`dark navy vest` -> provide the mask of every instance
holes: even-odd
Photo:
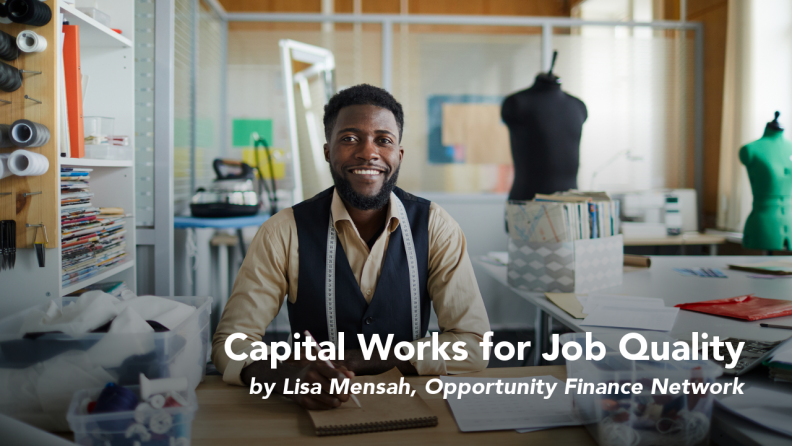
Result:
[[[378,283],[370,304],[366,301],[352,271],[342,245],[337,240],[336,261],[336,321],[338,333],[344,332],[345,349],[360,349],[357,334],[364,334],[367,344],[376,332],[385,343],[388,334],[394,334],[393,345],[402,341],[413,341],[411,301],[408,265],[400,226],[406,222],[400,222],[399,226],[390,236]],[[301,333],[307,329],[319,343],[329,340],[326,312],[325,277],[328,229],[333,192],[332,187],[293,207],[298,236],[299,273],[296,303],[287,302],[292,333]],[[423,338],[428,328],[430,309],[430,300],[427,288],[428,264],[428,225],[430,202],[395,188],[394,193],[401,200],[408,217],[416,253],[420,288],[420,331]]]

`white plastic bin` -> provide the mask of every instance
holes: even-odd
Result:
[[[567,360],[567,377],[581,379],[586,383],[593,383],[595,387],[601,383],[622,385],[629,382],[628,392],[634,383],[640,383],[644,386],[639,394],[598,394],[594,392],[580,393],[573,387],[569,393],[573,396],[573,408],[575,415],[587,428],[599,445],[610,446],[684,445],[689,446],[708,445],[714,398],[712,394],[663,394],[659,392],[652,394],[653,381],[658,378],[661,383],[682,383],[686,380],[697,383],[711,383],[722,374],[722,368],[713,362],[702,360],[677,361],[627,360],[619,350],[619,342],[625,332],[592,334],[593,340],[602,342],[606,347],[606,355],[599,361],[585,359],[586,333],[568,333],[559,337],[562,344],[572,341],[577,342],[582,348],[583,355],[576,361]],[[665,334],[654,332],[639,332],[647,341],[647,354],[651,355],[651,342],[669,342],[669,356],[677,341]],[[632,354],[638,351],[638,341],[630,340],[626,346]]]
[[[192,390],[203,380],[210,344],[210,318],[212,297],[168,297],[173,300],[196,307],[196,311],[173,330],[142,335],[89,333],[74,337],[63,334],[49,334],[36,340],[24,339],[19,331],[24,318],[33,308],[0,320],[0,412],[43,429],[53,431],[68,431],[69,427],[66,421],[66,410],[74,392],[86,388],[92,388],[110,381],[123,385],[138,385],[140,372],[151,379],[186,376]],[[117,358],[110,364],[106,354],[97,355],[90,349],[101,342],[112,347]],[[62,302],[68,302],[77,297],[63,297]]]
[[[69,425],[74,433],[74,443],[85,446],[125,445],[158,446],[190,446],[192,422],[198,408],[196,395],[194,390],[179,392],[188,404],[180,407],[170,407],[154,410],[146,417],[142,417],[139,413],[136,421],[135,411],[129,411],[94,414],[87,413],[85,400],[96,401],[103,388],[82,389],[74,393],[67,415]],[[127,386],[128,389],[139,395],[139,386]],[[156,427],[152,428],[152,413],[157,415]]]

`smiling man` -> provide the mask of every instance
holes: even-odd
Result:
[[[490,326],[466,249],[465,237],[457,223],[439,206],[395,187],[405,150],[400,145],[404,120],[402,106],[384,89],[363,84],[346,89],[334,96],[325,107],[324,122],[327,143],[323,148],[335,186],[277,214],[261,226],[241,267],[213,341],[213,360],[226,382],[233,384],[276,383],[276,391],[282,391],[284,378],[300,378],[302,382],[321,383],[324,391],[319,395],[297,395],[291,397],[310,410],[336,407],[349,396],[330,393],[330,379],[356,375],[380,373],[397,366],[403,373],[450,374],[476,371],[487,367],[479,343]],[[337,342],[339,333],[345,333],[345,361],[337,361],[333,369],[318,361],[286,361],[272,371],[269,361],[233,361],[224,351],[225,339],[235,333],[247,334],[247,340],[237,340],[230,346],[236,354],[250,352],[252,342],[260,339],[287,297],[291,333],[311,332],[318,342]],[[384,340],[393,333],[393,345],[402,341],[425,343],[432,305],[441,331],[439,342],[465,342],[468,359],[459,361],[432,360],[429,351],[423,360],[399,361],[391,351],[387,358],[363,359],[357,336],[363,333],[368,343],[374,333]]]

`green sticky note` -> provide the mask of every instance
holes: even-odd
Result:
[[[235,147],[250,147],[253,145],[251,137],[252,133],[257,132],[259,136],[267,141],[268,145],[272,146],[273,142],[273,124],[271,119],[232,119],[232,145]]]

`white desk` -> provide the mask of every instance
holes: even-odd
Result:
[[[792,300],[792,279],[757,279],[749,278],[750,273],[727,269],[729,263],[746,263],[766,260],[761,257],[733,256],[652,256],[652,267],[624,273],[622,285],[598,291],[607,293],[662,298],[669,307],[679,304],[750,294],[768,298]],[[680,311],[670,336],[680,339],[690,339],[692,331],[707,332],[710,336],[717,335],[723,339],[729,336],[756,340],[775,341],[789,338],[792,334],[790,330],[762,328],[759,321],[749,322],[688,311]],[[574,319],[547,299],[543,293],[526,292],[507,286],[507,268],[480,262],[488,274],[537,307],[536,343],[534,360],[536,364],[541,363],[541,352],[547,351],[547,342],[552,330],[552,318],[576,332],[591,331],[593,327],[582,328],[578,323],[583,320]],[[742,444],[792,444],[792,438],[779,435],[719,410],[712,426]],[[720,268],[729,278],[725,279],[682,276],[671,268],[693,268],[697,267]],[[792,394],[792,384],[784,385],[772,383],[765,374],[761,376],[754,374],[748,378],[748,386],[757,385]],[[792,316],[772,319],[775,324],[792,325]],[[614,328],[607,331],[622,331]]]

